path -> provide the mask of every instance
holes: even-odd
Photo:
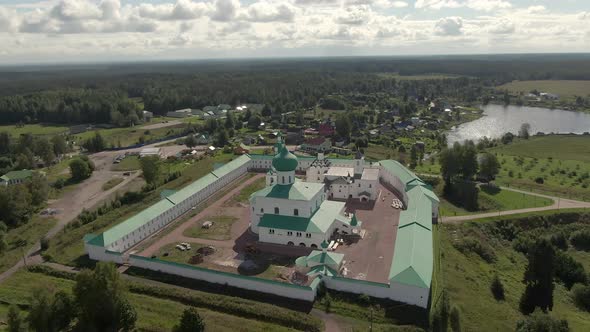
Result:
[[[210,205],[207,205],[207,209],[203,210],[189,220],[178,226],[169,233],[158,239],[148,247],[141,252],[140,255],[148,257],[156,253],[164,246],[170,243],[179,242],[197,242],[201,244],[227,248],[232,248],[236,243],[235,239],[247,229],[248,225],[239,222],[247,219],[241,218],[232,225],[231,230],[231,240],[214,240],[188,237],[183,234],[185,230],[195,225],[195,222],[204,218],[210,215],[212,211],[219,210],[226,201],[231,197],[238,194],[245,187],[259,179],[265,176],[265,174],[256,174],[255,176],[243,182]]]
[[[330,314],[320,310],[314,308],[313,310],[312,308],[311,314],[321,319],[324,323],[325,328],[324,332],[341,332],[343,331],[340,327],[333,314]]]
[[[533,212],[562,209],[581,208],[590,208],[590,202],[586,202],[568,199],[531,192],[505,187],[501,187],[502,190],[507,190],[520,193],[551,199],[553,200],[553,204],[549,206],[501,211],[469,215],[448,217],[441,217],[442,223],[458,223],[478,219],[491,217]]]

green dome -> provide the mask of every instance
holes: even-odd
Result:
[[[279,153],[273,158],[272,165],[277,171],[285,172],[288,171],[295,171],[298,165],[298,161],[296,156],[289,152],[286,147],[283,146]]]

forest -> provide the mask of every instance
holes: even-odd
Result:
[[[69,124],[88,123],[106,123],[118,126],[128,126],[139,122],[142,108],[157,115],[181,108],[201,108],[208,105],[250,103],[268,104],[275,114],[310,108],[322,102],[325,96],[335,94],[361,94],[385,92],[407,97],[407,95],[431,99],[445,97],[473,101],[480,99],[484,90],[513,80],[538,79],[590,79],[590,55],[577,55],[520,55],[424,57],[354,57],[296,59],[232,60],[104,64],[71,67],[63,66],[0,68],[0,122],[4,124],[45,122]],[[414,80],[400,79],[400,75],[434,74],[444,75],[436,79]]]

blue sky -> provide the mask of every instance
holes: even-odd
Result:
[[[590,52],[590,0],[274,0],[41,0],[0,0],[0,59],[0,64],[132,60],[307,56],[451,54]]]

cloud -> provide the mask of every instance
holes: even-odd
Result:
[[[179,34],[172,38],[171,38],[168,44],[172,46],[186,46],[192,43],[192,39],[189,35],[185,34]]]
[[[345,11],[335,18],[335,22],[339,24],[350,25],[361,25],[366,23],[370,20],[371,10],[367,5],[361,5],[359,6],[351,6],[346,8]]]
[[[304,6],[315,5],[323,6],[330,5],[334,5],[339,4],[339,0],[295,0],[295,4]]]
[[[435,25],[434,34],[441,36],[457,36],[463,33],[462,29],[463,27],[463,21],[461,17],[448,17],[440,19]]]
[[[225,26],[217,31],[220,36],[225,36],[245,31],[251,28],[252,25],[248,22],[238,21],[234,21],[236,22],[232,22],[225,24]]]
[[[214,10],[210,17],[212,20],[226,22],[231,20],[236,17],[237,12],[240,7],[239,1],[235,0],[216,0],[214,6]]]
[[[393,26],[387,26],[385,27],[381,27],[376,34],[377,39],[378,38],[389,38],[405,36],[407,33],[407,31],[401,28],[400,28]]]
[[[348,0],[344,2],[347,5],[369,5],[378,8],[401,8],[408,7],[408,3],[406,1],[386,0]]]
[[[278,4],[265,1],[261,2],[257,2],[247,7],[245,19],[249,21],[256,22],[292,22],[295,16],[295,8],[287,3],[282,3]]]
[[[120,11],[121,5],[119,0],[105,0],[101,3],[100,7],[102,11],[102,19],[107,20],[115,19],[119,19],[120,17]]]
[[[162,4],[158,5],[146,4],[141,4],[139,7],[139,15],[142,17],[160,20],[192,20],[201,17],[205,12],[208,9],[206,3],[198,3],[187,0],[178,0],[174,5],[170,4]]]
[[[457,0],[417,0],[415,4],[415,8],[422,9],[432,9],[437,10],[445,8],[459,8],[464,7],[475,10],[480,11],[493,11],[495,10],[511,8],[512,4],[505,0],[465,0],[461,1]]]
[[[85,0],[61,0],[51,11],[51,17],[63,21],[72,21],[84,19],[96,19],[101,17],[102,13],[100,9],[95,4]]]
[[[5,9],[1,7],[0,8],[0,32],[13,32],[16,30],[18,23],[16,17],[16,12],[11,10]]]
[[[515,29],[515,25],[514,24],[511,20],[507,19],[503,19],[499,20],[489,27],[488,31],[493,34],[509,34],[514,33]]]
[[[590,12],[582,12],[578,14],[577,18],[580,20],[589,20],[590,18]]]
[[[527,12],[530,13],[540,13],[545,11],[547,9],[544,6],[540,5],[534,5],[536,6],[531,6],[527,8]]]

